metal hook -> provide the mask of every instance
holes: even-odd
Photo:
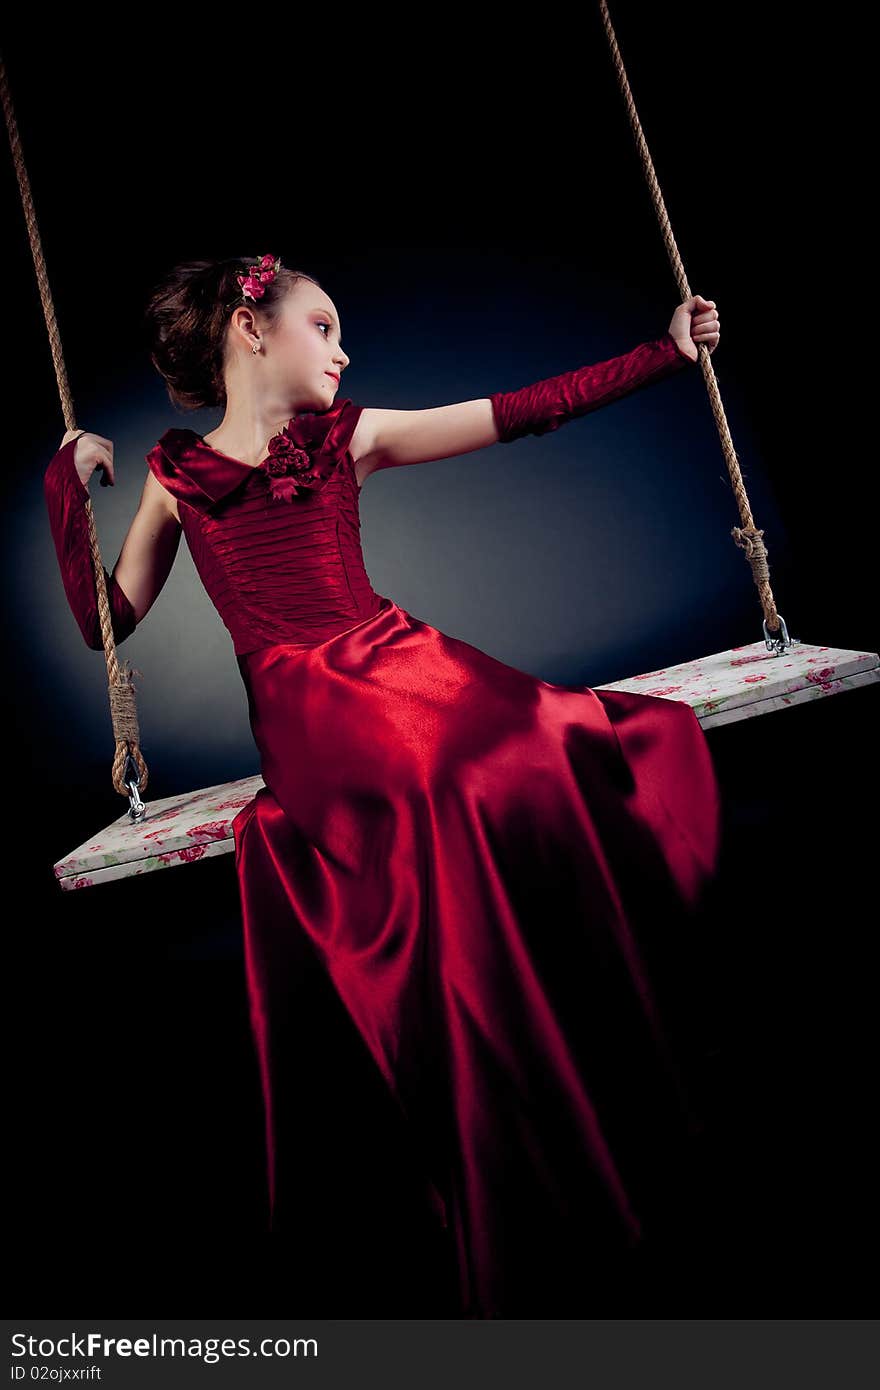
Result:
[[[763,622],[763,629],[765,644],[768,650],[774,651],[775,655],[780,656],[790,649],[792,644],[801,641],[795,637],[789,638],[785,621],[781,614],[778,614],[781,630],[781,636],[771,637],[766,618]]]
[[[139,795],[138,788],[140,784],[140,776],[138,767],[129,749],[126,755],[125,768],[123,776],[123,783],[129,787],[129,816],[132,822],[139,822],[145,818],[146,806]]]

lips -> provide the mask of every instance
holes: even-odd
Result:
[[[324,373],[332,378],[338,386],[340,378],[339,375],[331,372]]]

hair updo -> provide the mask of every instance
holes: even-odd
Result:
[[[219,261],[193,260],[177,264],[151,291],[144,314],[150,360],[164,380],[170,401],[186,412],[227,403],[224,375],[226,335],[230,317],[235,308],[246,304],[254,309],[269,329],[277,322],[285,296],[303,278],[321,287],[315,277],[282,266],[272,282],[265,284],[265,294],[256,302],[244,298],[237,277],[259,262],[260,257],[234,257]]]

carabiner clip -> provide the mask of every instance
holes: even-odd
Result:
[[[793,643],[801,641],[797,638],[789,638],[785,621],[781,614],[778,614],[782,634],[771,638],[766,618],[763,622],[763,629],[765,644],[768,650],[774,651],[778,657],[788,651]]]
[[[125,768],[122,781],[129,787],[129,817],[132,822],[140,822],[145,818],[146,806],[139,795],[138,788],[140,784],[140,776],[138,768],[129,749],[126,755]]]

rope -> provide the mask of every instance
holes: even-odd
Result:
[[[769,568],[762,530],[756,528],[739,463],[724,410],[708,347],[705,343],[698,343],[698,355],[742,523],[731,531],[735,544],[744,550],[758,591],[768,629],[774,633],[780,628],[780,621],[769,580]],[[617,79],[623,96],[666,249],[682,302],[690,298],[692,293],[675,240],[653,163],[643,132],[609,15],[606,0],[598,1]]]
[[[141,795],[148,784],[148,769],[141,753],[135,694],[130,663],[118,661],[106,585],[105,574],[96,531],[91,497],[87,495],[86,508],[90,548],[95,573],[97,604],[108,677],[110,706],[116,747],[112,770],[113,786],[120,795],[130,796],[129,788],[123,780],[129,751],[140,775],[138,791]],[[29,180],[25,165],[4,62],[0,56],[0,91],[41,301],[46,322],[64,420],[69,432],[77,429],[72,400]]]

